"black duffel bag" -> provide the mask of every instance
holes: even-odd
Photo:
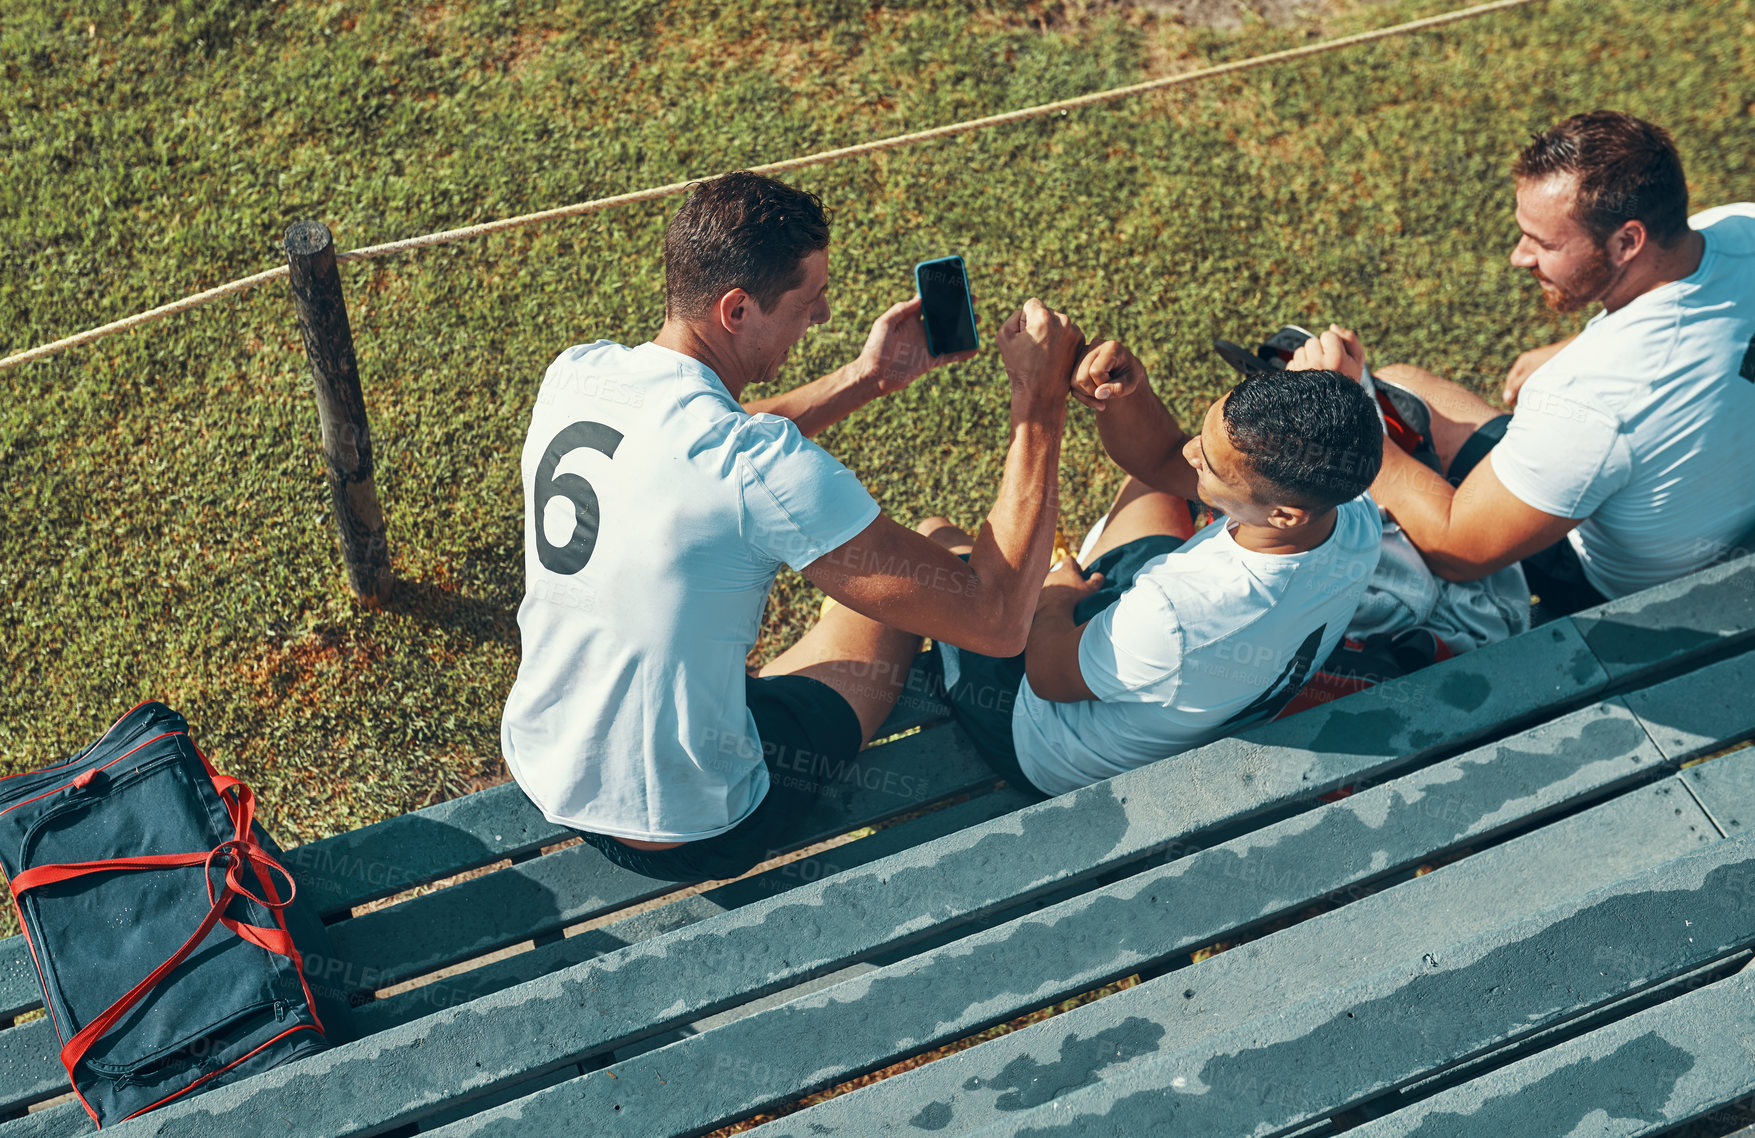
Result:
[[[47,1015],[59,1038],[61,1059],[78,1099],[99,1126],[139,1114],[194,1091],[238,1079],[328,1046],[339,1025],[328,1003],[320,1020],[303,972],[304,954],[317,954],[321,928],[314,916],[290,909],[295,889],[277,848],[255,821],[250,788],[216,772],[190,739],[182,715],[152,701],[129,711],[93,744],[57,766],[0,780],[0,856],[42,985]]]

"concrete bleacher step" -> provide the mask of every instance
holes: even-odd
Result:
[[[1017,792],[1003,788],[895,824],[871,835],[665,905],[552,944],[355,1009],[355,1025],[361,1035],[368,1035],[605,953],[729,911],[1016,810],[1032,800]],[[92,1132],[88,1118],[70,1101],[0,1127],[0,1133],[38,1138],[67,1138]],[[505,1089],[463,1111],[468,1114],[494,1104],[493,1099],[520,1097],[581,1073],[575,1068],[562,1068]],[[65,1078],[39,1086],[45,1097],[65,1088]],[[34,1078],[45,1079],[46,1061],[33,1063]],[[688,1034],[694,1026],[686,1025],[673,1034]],[[438,1115],[422,1124],[437,1125]]]
[[[757,1130],[757,1134],[853,1135],[878,1122],[898,1129],[947,1127],[959,1131],[985,1126],[1077,1086],[1105,1081],[1144,1055],[1222,1035],[1236,1025],[1277,1016],[1283,1009],[1340,984],[1372,962],[1416,961],[1504,922],[1508,916],[1532,912],[1718,842],[1716,833],[1683,790],[1668,778],[1335,910],[1037,1024],[835,1099]]]
[[[1711,817],[1755,816],[1755,754],[1746,749],[1477,854],[1421,880],[1423,889],[1446,889],[1418,904],[1382,896],[1350,905],[1321,920],[1352,929],[1333,942],[1375,959],[1396,952],[1397,937],[1467,929],[1459,919],[1491,919],[1507,905],[1548,901],[1599,879],[1632,871],[1651,858],[1670,856],[1719,836]],[[915,1121],[920,1103],[942,1104],[918,1123],[962,1129],[1006,1116],[999,1099],[1029,1095],[1016,1073],[1029,1072],[1051,1086],[1100,1079],[1119,1059],[1096,1043],[1129,1022],[1130,1008],[1143,998],[1136,988],[1023,1032],[1017,1032],[810,1109],[756,1133],[859,1133],[875,1121],[900,1129]],[[1192,1030],[1270,1013],[1279,1003],[1297,998],[1282,977],[1291,967],[1284,947],[1310,934],[1299,926],[1233,950],[1176,975],[1207,978],[1166,1031],[1181,1041]],[[1692,705],[1745,705],[1747,658],[1704,668],[1627,697],[1652,717],[1643,724],[1659,739]],[[1751,724],[1734,718],[1723,722],[1724,737],[1669,749],[1672,762],[1749,734]],[[1346,954],[1329,959],[1329,976],[1339,977],[1355,960]],[[1229,975],[1232,998],[1218,1001],[1212,977]],[[1261,859],[1253,872],[1270,876],[1273,863]],[[1617,951],[1610,963],[1625,968],[1628,955]],[[1418,929],[1397,925],[1416,913]]]
[[[1206,772],[1192,787],[1170,764],[1157,764],[751,906],[386,1031],[275,1073],[273,1092],[258,1080],[222,1087],[123,1125],[149,1134],[162,1125],[175,1133],[184,1111],[227,1110],[229,1127],[250,1127],[253,1111],[264,1110],[264,1123],[292,1108],[312,1135],[393,1124],[433,1113],[437,1102],[467,1098],[675,1028],[923,937],[937,930],[1139,859],[1154,849],[1429,757],[1492,733],[1500,723],[1529,721],[1558,700],[1573,699],[1608,682],[1575,630],[1561,624],[1540,630],[1525,643],[1492,646],[1383,687],[1221,741],[1188,756]],[[392,1088],[349,1061],[363,1049],[398,1068]],[[618,993],[612,1015],[580,1017],[606,982]],[[488,1039],[521,1039],[482,1048],[482,1022]]]
[[[1671,761],[1681,763],[1724,747],[1727,740],[1741,740],[1755,734],[1755,701],[1742,694],[1755,692],[1755,653],[1745,653],[1709,665],[1671,680],[1626,693],[1627,705],[1640,716],[1653,740]]]
[[[1755,911],[1715,903],[1727,882],[1755,871],[1755,836],[1723,840],[1536,914],[1458,942],[1428,938],[1429,949],[1419,959],[1379,958],[1372,973],[1274,1013],[1234,1025],[1197,1044],[1177,1043],[1049,1101],[974,1132],[1132,1136],[1147,1132],[1210,1135],[1263,1133],[1330,1115],[1358,1101],[1542,1026],[1588,1011],[1603,1002],[1755,944]],[[1633,975],[1602,969],[1594,954],[1602,945],[1620,942],[1651,963],[1649,972]],[[1180,981],[1165,976],[1125,995]]]
[[[1501,725],[1539,719],[1543,709],[1601,687],[1608,680],[1572,627],[1558,624],[1520,642],[1493,646],[1400,681],[1200,749],[1171,764],[1156,764],[702,924],[389,1031],[277,1073],[272,1093],[253,1082],[226,1087],[128,1124],[146,1133],[175,1125],[185,1109],[225,1110],[229,1124],[248,1126],[255,1112],[295,1108],[311,1134],[354,1132],[422,1117],[439,1101],[463,1099],[716,1013],[1079,880],[1086,880],[1182,841],[1365,778],[1376,778],[1494,733]],[[398,1071],[392,1088],[349,1066],[350,1051],[364,1043]],[[491,1041],[515,1036],[521,1043],[481,1047],[481,1023]],[[608,985],[617,995],[612,1004],[591,997]]]
[[[1526,1057],[1551,1048],[1726,977],[1746,967],[1755,957],[1755,950],[1745,950],[1691,970],[1684,971],[1641,990],[1603,1004],[1592,1011],[1525,1035],[1511,1042],[1450,1065],[1439,1072],[1407,1084],[1368,1101],[1340,1117],[1356,1122],[1381,1117],[1450,1088],[1484,1076]],[[1627,967],[1610,948],[1604,952],[1604,963],[1610,967]]]
[[[1623,683],[1661,672],[1677,660],[1740,647],[1755,639],[1755,559],[1745,556],[1573,615],[1565,621],[1576,629],[1613,682]]]
[[[300,896],[330,922],[345,921],[353,908],[508,859],[534,859],[541,849],[578,836],[566,828],[546,820],[515,784],[509,782],[285,851],[283,863],[295,878]],[[984,767],[977,769],[966,746],[940,747],[897,741],[874,766],[880,779],[906,779],[913,803],[956,793],[990,778]],[[0,938],[0,1020],[41,1007],[41,988],[22,936]],[[881,732],[889,736],[944,719],[946,709],[931,694],[918,662],[909,677],[903,698]],[[585,869],[586,887],[596,887],[610,907],[622,907],[668,891],[670,887],[620,871],[607,863]],[[493,902],[497,893],[539,895],[548,886],[540,878],[547,866],[495,878],[495,888],[479,899]],[[883,789],[854,786],[860,797],[822,829],[832,829],[842,816],[864,821]],[[372,931],[394,941],[401,939],[402,929],[380,923]],[[370,970],[374,978],[390,970],[399,977],[409,969],[381,963]],[[499,915],[518,924],[526,920],[526,912],[501,908]],[[520,874],[539,875],[528,886],[514,881]],[[437,912],[431,920],[418,916],[414,923],[443,923]],[[570,907],[576,912],[590,905],[576,897]],[[363,974],[368,966],[356,963],[354,970]],[[458,953],[436,954],[459,960]]]
[[[1490,841],[1499,832],[1580,805],[1668,769],[1629,711],[1614,700],[1415,772],[1213,848],[1202,850],[1010,922],[636,1060],[617,1063],[518,1104],[471,1120],[483,1133],[561,1134],[583,1119],[614,1117],[617,1131],[627,1135],[672,1133],[695,1120],[730,1121],[816,1090],[1144,968],[1306,906],[1371,888],[1369,884],[1463,845]],[[663,1079],[662,1071],[679,1069],[714,1071],[711,1090]]]
[[[344,965],[331,973],[324,958],[305,959],[312,977],[355,992],[375,990],[620,909],[676,889],[615,866],[590,846],[576,845],[329,927],[334,961]],[[958,733],[941,727],[935,733],[911,735],[876,751],[861,752],[862,762],[845,803],[814,818],[794,836],[793,847],[805,846],[945,797],[990,788],[996,778]],[[348,842],[346,856],[288,854],[290,864],[327,870],[329,882],[362,882],[359,865],[384,865],[393,880],[406,882],[405,869],[385,862],[400,831],[411,836],[409,861],[450,866],[462,855],[472,858],[554,836],[514,785],[516,799],[497,793],[492,809],[472,808],[466,816],[477,832],[445,838],[434,819],[413,814],[379,824],[372,842]],[[616,933],[605,930],[584,939],[570,938],[526,961],[519,958],[412,991],[359,1010],[356,1027],[365,1034],[562,966],[564,962],[602,954]],[[0,1112],[15,1111],[66,1090],[54,1032],[45,1019],[0,1031]],[[463,811],[444,812],[448,822]]]
[[[439,1007],[447,1007],[530,980],[782,893],[1017,810],[1031,801],[1023,795],[1003,788],[897,824],[869,836],[793,861],[760,874],[673,902],[466,972],[431,985],[356,1008],[356,1024],[365,1035],[415,1019]]]
[[[614,866],[591,846],[579,845],[332,926],[329,932],[338,955],[385,986],[616,910],[674,889]],[[775,855],[826,840],[860,826],[874,824],[932,801],[990,786],[996,778],[958,731],[942,728],[901,739],[880,749],[862,752],[846,803],[815,815]]]
[[[287,851],[284,863],[295,879],[299,892],[327,918],[344,917],[352,908],[411,888],[509,858],[530,855],[569,836],[568,830],[545,820],[515,784],[508,783]],[[42,990],[21,935],[0,939],[0,1017],[41,1007]]]
[[[1184,855],[1228,837],[1238,876],[1272,860],[1250,838],[1338,816],[1316,806],[1317,795],[1344,786],[1413,778],[1461,758],[1458,752],[1564,718],[1570,728],[1614,733],[1641,699],[1657,745],[1627,735],[1629,774],[1598,767],[1597,739],[1577,759],[1594,772],[1574,787],[1562,778],[1483,817],[1438,819],[1428,835],[1484,845],[1610,794],[1610,799],[1426,876],[1419,896],[1480,909],[1482,902],[1432,882],[1546,831],[1559,833],[1615,803],[1643,803],[1640,824],[1653,834],[1686,834],[1697,843],[1717,842],[1729,804],[1710,816],[1693,804],[1733,756],[1666,778],[1680,755],[1712,751],[1741,729],[1734,711],[1707,724],[1688,709],[1697,691],[1637,690],[1689,669],[1719,685],[1746,683],[1731,653],[1755,639],[1755,563],[1721,566],[1386,685],[1018,812],[990,793],[821,855],[839,871],[821,880],[782,881],[776,873],[671,903],[361,1008],[370,1037],[261,1077],[194,1097],[123,1125],[124,1134],[265,1134],[295,1117],[302,1135],[379,1133],[416,1123],[488,1124],[495,1101],[507,1112],[586,1083],[618,1052],[644,1063],[676,1050],[699,1055],[774,1015],[921,959],[938,961],[961,938],[981,943],[1029,920],[1025,907],[1088,904],[1159,868],[1167,851]],[[616,910],[614,888],[636,901],[668,890],[643,881],[616,886],[577,851],[535,856],[560,838],[510,786],[449,804],[444,820],[425,811],[288,854],[329,914],[509,856],[519,863],[477,879],[509,888],[465,883],[333,926],[341,942],[373,967],[372,979],[417,975],[496,945],[557,936],[563,926]],[[960,735],[941,727],[863,753],[867,766],[935,773],[957,768]],[[57,1107],[0,1127],[5,1136],[82,1133],[90,1125]],[[1198,965],[1217,977],[1310,924],[1309,920]],[[1394,869],[1341,854],[1341,877],[1370,889]],[[866,965],[877,970],[800,999],[795,988]],[[880,786],[859,808],[888,816],[908,806]],[[1572,879],[1563,865],[1526,889],[1532,897]],[[759,1079],[739,1082],[743,1103],[777,1092]],[[943,713],[924,702],[893,721],[898,727]],[[1045,969],[1029,995],[1071,982]],[[938,802],[958,795],[955,776],[928,792]],[[1239,881],[1207,879],[1205,893],[1238,892]],[[814,1121],[839,1103],[881,1088],[870,1088],[805,1112]],[[981,793],[994,781],[984,770],[960,785]],[[1599,874],[1623,864],[1605,840]],[[472,895],[499,915],[472,923]],[[13,976],[0,941],[0,995]],[[1225,920],[1239,928],[1268,919],[1233,913]],[[681,1032],[695,1033],[657,1050],[632,1054]],[[8,1040],[30,1026],[0,1032],[0,1071]],[[1366,897],[1329,917],[1372,905]]]
[[[1755,1094],[1755,1034],[1751,1034],[1751,1008],[1755,1008],[1755,971],[1752,967],[1438,1094],[1349,1131],[1356,1138],[1500,1138],[1512,1134],[1590,1134],[1610,1138],[1651,1137],[1719,1110],[1725,1105]],[[1604,1088],[1615,1087],[1612,1102],[1605,1103]]]

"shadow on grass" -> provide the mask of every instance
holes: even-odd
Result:
[[[385,611],[408,616],[424,623],[464,635],[478,643],[498,642],[515,647],[519,644],[516,606],[469,596],[430,582],[399,579]]]

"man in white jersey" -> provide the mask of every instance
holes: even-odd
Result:
[[[1382,532],[1377,508],[1365,492],[1379,468],[1383,446],[1381,423],[1358,384],[1333,371],[1278,372],[1248,377],[1209,408],[1197,435],[1188,437],[1150,387],[1142,364],[1118,343],[1102,342],[1081,360],[1073,392],[1097,410],[1100,437],[1111,458],[1129,475],[1109,513],[1078,554],[1055,567],[1042,591],[1025,653],[1006,659],[941,648],[949,703],[983,756],[1017,788],[1056,795],[1188,749],[1278,714],[1339,643],[1377,564]],[[955,552],[969,548],[969,537],[944,518],[931,518],[920,528]],[[1194,534],[1187,502],[1197,499],[1226,515]]]
[[[997,501],[967,564],[885,516],[854,475],[806,437],[943,362],[927,353],[917,299],[893,307],[877,321],[859,358],[832,374],[777,396],[740,404],[750,386],[773,380],[792,345],[828,316],[828,221],[815,195],[741,172],[697,185],[666,228],[666,321],[653,341],[631,348],[605,341],[568,349],[547,369],[522,457],[527,589],[519,614],[524,656],[501,721],[503,755],[520,786],[549,819],[576,829],[620,866],[666,881],[735,877],[786,845],[815,798],[816,772],[848,766],[894,704],[922,635],[987,652],[1011,653],[1023,645],[1051,549],[1060,439],[1079,329],[1032,298],[996,336],[1011,381],[1012,433]],[[779,565],[789,564],[841,603],[809,634],[752,677],[745,669]]]
[[[1624,113],[1598,111],[1572,117],[1533,139],[1514,165],[1519,240],[1510,261],[1533,274],[1551,308],[1568,313],[1598,302],[1604,306],[1575,337],[1522,354],[1506,378],[1507,415],[1465,389],[1407,364],[1374,373],[1421,396],[1432,410],[1431,438],[1444,474],[1440,475],[1390,446],[1373,492],[1442,578],[1472,581],[1521,560],[1532,589],[1552,616],[1567,613],[1676,578],[1729,555],[1755,523],[1755,473],[1746,450],[1755,432],[1755,204],[1731,204],[1690,216],[1680,157],[1666,131]],[[1354,334],[1334,326],[1295,355],[1292,366],[1340,368],[1357,377],[1365,351]]]

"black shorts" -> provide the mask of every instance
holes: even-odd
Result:
[[[954,718],[963,727],[983,759],[1015,789],[1047,797],[1028,780],[1019,763],[1012,738],[1012,714],[1026,671],[1024,654],[1002,659],[957,649],[959,673],[956,685],[945,692]],[[1074,612],[1075,624],[1084,624],[1116,602],[1132,585],[1140,570],[1149,562],[1180,547],[1184,539],[1166,535],[1153,535],[1129,541],[1103,554],[1085,568],[1085,576],[1100,572],[1106,579],[1101,587],[1080,601]],[[936,662],[942,682],[942,656]]]
[[[1605,603],[1610,599],[1598,591],[1586,578],[1582,565],[1569,539],[1563,538],[1554,544],[1526,558],[1520,563],[1535,602],[1532,622],[1539,624]]]
[[[1467,476],[1504,436],[1512,420],[1512,414],[1501,414],[1478,427],[1458,450],[1453,459],[1446,476],[1452,487],[1459,487]]]
[[[1569,540],[1563,539],[1520,562],[1530,589],[1538,603],[1535,617],[1539,623],[1604,603],[1609,599],[1591,585]],[[1482,425],[1459,448],[1446,478],[1457,487],[1504,436],[1513,416],[1504,413]]]
[[[758,731],[770,780],[769,791],[753,811],[728,832],[664,850],[637,850],[609,836],[580,831],[582,837],[617,865],[646,877],[675,882],[694,882],[734,878],[802,841],[806,813],[824,797],[842,786],[821,773],[848,769],[862,746],[863,734],[855,712],[842,695],[826,684],[805,676],[746,677],[746,699]]]

